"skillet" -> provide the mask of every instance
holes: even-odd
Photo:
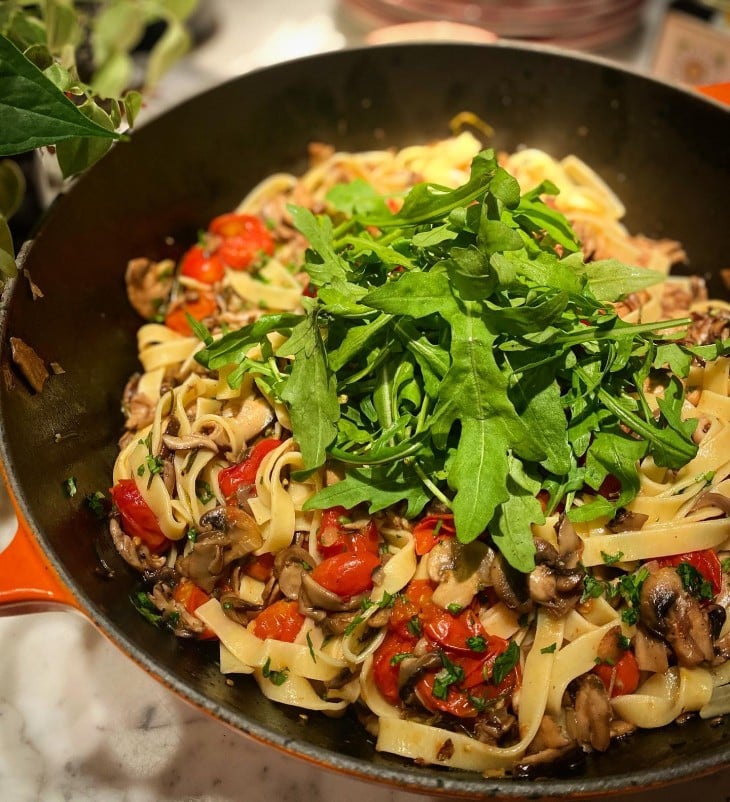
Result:
[[[0,309],[2,380],[0,384],[0,450],[9,486],[30,541],[19,536],[0,562],[0,600],[57,599],[78,608],[135,661],[179,695],[243,733],[289,753],[359,777],[425,793],[467,797],[593,796],[664,784],[722,768],[730,763],[730,720],[714,726],[698,720],[659,731],[639,733],[602,755],[589,756],[575,773],[544,780],[485,779],[465,772],[417,766],[374,751],[373,743],[354,718],[300,720],[297,711],[272,705],[246,677],[229,687],[217,669],[210,645],[182,642],[151,627],[129,604],[138,579],[108,546],[99,523],[82,502],[87,493],[108,489],[122,423],[119,401],[128,376],[137,369],[135,332],[141,321],[127,303],[122,276],[128,259],[142,254],[158,259],[181,254],[211,217],[233,208],[249,188],[272,171],[304,169],[307,142],[318,140],[351,150],[421,142],[448,134],[448,121],[460,111],[471,110],[495,128],[492,145],[501,150],[531,145],[560,156],[574,152],[597,170],[618,192],[628,208],[627,226],[635,233],[680,239],[690,256],[687,271],[707,276],[711,294],[725,293],[718,271],[730,266],[727,243],[727,192],[730,185],[730,114],[717,103],[594,59],[564,55],[549,48],[490,45],[416,44],[336,52],[287,63],[240,77],[176,108],[134,133],[129,144],[118,145],[54,205],[21,255],[24,274],[5,288]],[[34,393],[11,364],[9,337],[27,341],[46,362],[59,364],[65,372],[51,377],[41,393]],[[43,589],[9,593],[8,588],[32,587],[24,578],[41,553]],[[79,492],[71,499],[62,491],[65,477],[75,476]],[[33,300],[27,274],[43,291],[43,298]],[[100,571],[99,550],[114,575]]]

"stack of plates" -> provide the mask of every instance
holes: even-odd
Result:
[[[373,24],[388,24],[432,20],[442,20],[482,27],[495,33],[500,37],[543,42],[562,46],[587,49],[606,45],[625,37],[639,26],[645,0],[344,0],[352,9],[366,15]]]

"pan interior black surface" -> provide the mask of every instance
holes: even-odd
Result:
[[[140,321],[127,303],[122,278],[127,260],[143,254],[154,258],[180,253],[212,216],[232,208],[251,186],[272,171],[304,169],[307,143],[318,139],[343,150],[368,149],[426,141],[449,134],[449,120],[462,110],[472,111],[496,129],[492,143],[498,150],[535,145],[559,157],[572,152],[585,159],[619,192],[629,211],[627,225],[634,232],[680,239],[689,254],[689,270],[710,276],[712,292],[722,292],[717,270],[729,266],[726,241],[727,188],[730,184],[730,114],[707,100],[596,61],[571,58],[546,50],[505,46],[415,45],[333,53],[279,66],[239,78],[181,106],[133,134],[131,143],[118,146],[53,207],[25,257],[24,268],[45,296],[34,301],[25,276],[4,293],[2,311],[2,456],[9,468],[12,488],[36,536],[95,622],[137,660],[181,694],[237,728],[278,747],[350,773],[419,790],[469,796],[593,795],[666,782],[718,768],[730,758],[730,722],[713,726],[700,721],[634,736],[602,756],[590,756],[576,775],[538,782],[485,780],[472,774],[414,766],[375,752],[371,741],[353,718],[334,720],[310,716],[305,726],[295,711],[274,707],[245,679],[226,686],[207,648],[161,635],[136,614],[128,600],[137,580],[114,553],[106,553],[116,574],[112,580],[99,575],[96,547],[101,527],[82,502],[86,493],[108,489],[122,423],[119,400],[128,376],[137,369],[135,333]],[[66,372],[50,378],[42,394],[33,394],[10,365],[9,336],[23,338],[47,362],[58,362]],[[63,494],[63,479],[75,475],[80,492],[71,500]]]

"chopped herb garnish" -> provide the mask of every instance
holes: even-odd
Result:
[[[618,647],[625,651],[629,649],[631,644],[630,638],[629,638],[622,634],[620,632],[617,637]]]
[[[189,527],[186,534],[187,538],[190,542],[195,543],[197,539],[199,534],[198,530],[194,527]]]
[[[400,664],[404,660],[415,656],[412,652],[404,652],[402,653],[398,653],[392,656],[390,660],[390,665],[394,666]]]
[[[487,705],[487,701],[468,692],[467,693],[467,697],[469,701],[479,712],[485,712]]]
[[[130,597],[132,604],[139,614],[150,623],[159,627],[163,617],[161,613],[153,603],[146,592],[139,591],[132,594]]]
[[[707,580],[699,570],[688,562],[680,562],[676,569],[681,579],[685,590],[693,596],[701,600],[712,600],[714,596],[711,582]]]
[[[63,484],[65,492],[68,497],[74,497],[77,492],[77,488],[76,479],[74,476],[70,476],[65,479]]]
[[[541,654],[551,654],[555,652],[557,648],[557,644],[558,643],[554,642],[548,646],[545,647],[540,650]]]
[[[406,625],[408,631],[412,636],[417,637],[421,637],[422,633],[420,622],[417,615],[409,620]]]
[[[487,646],[486,639],[480,635],[472,636],[466,639],[466,643],[469,648],[473,651],[478,652],[482,652],[486,651]]]
[[[358,615],[344,628],[343,635],[347,636],[351,635],[363,622],[365,620],[363,615]]]
[[[588,600],[597,598],[603,595],[606,591],[606,584],[589,573],[586,573],[583,580],[584,588],[580,601],[582,603]]]
[[[100,519],[104,518],[106,513],[104,505],[105,497],[101,491],[96,491],[89,494],[85,497],[86,504],[93,514]]]
[[[496,658],[494,664],[492,672],[492,680],[495,685],[500,685],[510,672],[515,668],[519,661],[520,657],[520,651],[519,647],[515,641],[511,641],[507,649]]]
[[[210,502],[215,496],[209,483],[202,480],[196,480],[196,495],[200,502],[204,505]]]
[[[457,615],[463,611],[463,606],[457,603],[451,603],[446,607],[447,611],[453,615]]]
[[[267,659],[262,667],[262,673],[263,677],[268,679],[275,685],[279,686],[285,683],[288,678],[288,673],[287,669],[280,670],[272,670],[270,667],[270,658]]]
[[[448,695],[450,687],[455,684],[462,682],[464,678],[464,671],[462,667],[453,663],[444,652],[438,652],[443,668],[435,675],[433,688],[432,692],[434,697],[441,699],[446,699]]]
[[[723,573],[725,573],[730,572],[730,558],[726,558],[721,561],[721,569]]]
[[[310,634],[308,631],[306,635],[306,640],[309,651],[311,657],[313,662],[316,663],[316,657]]]
[[[612,565],[621,561],[624,555],[623,552],[620,551],[613,555],[607,553],[601,550],[601,556],[604,564],[608,565]]]

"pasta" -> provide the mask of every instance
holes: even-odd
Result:
[[[149,320],[137,334],[141,370],[125,389],[126,430],[114,468],[110,533],[119,552],[146,580],[135,601],[146,616],[179,635],[217,642],[221,672],[250,675],[271,701],[335,716],[353,708],[380,750],[427,763],[496,775],[539,775],[641,728],[663,727],[686,715],[714,716],[726,712],[729,663],[730,443],[728,304],[708,301],[700,279],[669,278],[671,266],[684,257],[679,244],[628,234],[621,201],[590,167],[571,154],[560,160],[532,148],[492,158],[468,131],[425,146],[352,154],[313,144],[311,168],[301,177],[276,173],[253,189],[234,212],[218,217],[177,265],[135,258],[126,272],[130,300]],[[535,412],[510,384],[558,358],[519,362],[521,352],[552,337],[561,347],[583,384],[573,386],[569,410],[552,377],[540,386],[538,418],[549,429],[556,414],[568,428],[552,454],[536,445],[542,435],[521,429]],[[398,297],[408,310],[397,341],[376,339],[397,313],[377,292],[411,278],[424,255],[453,247],[420,281],[456,281],[462,305],[413,312],[420,298]],[[480,414],[448,411],[457,400],[431,408],[413,376],[442,389],[456,375],[485,400]],[[573,279],[554,279],[556,267],[573,269],[593,298],[592,316],[564,328]],[[637,355],[650,363],[631,394],[612,400],[600,388]],[[413,467],[416,483],[396,492],[387,482],[362,490],[363,476],[377,476],[379,462]],[[486,471],[456,444],[457,436],[478,443],[512,437]],[[468,336],[459,334],[463,309],[490,309],[514,335],[508,342],[472,317]],[[466,507],[469,487],[460,469],[488,488],[496,471],[510,493]],[[489,382],[517,405],[517,420],[479,384],[481,358],[501,359]],[[419,462],[425,448],[424,419],[446,420],[428,442],[449,442],[446,462]],[[588,360],[611,325],[619,334],[595,381]],[[299,393],[315,395],[332,420],[309,419],[293,396],[295,376]],[[439,313],[451,326],[452,351],[440,375],[437,349]],[[525,270],[530,291],[498,309],[495,294],[516,286],[515,270]],[[543,315],[549,300],[557,305],[538,332],[520,316],[523,303]],[[380,288],[353,291],[352,273],[381,270]],[[386,213],[416,220],[408,242],[399,228],[388,236]],[[333,431],[325,452],[296,431],[319,431]],[[481,339],[492,343],[459,370],[458,360]],[[572,256],[566,217],[583,245]],[[621,340],[620,334],[649,331],[656,340]],[[549,298],[535,295],[553,280],[564,283]],[[359,322],[369,298],[382,313]],[[420,339],[409,328],[414,320],[427,322]],[[365,401],[351,402],[360,384],[368,387]],[[316,297],[320,317],[305,327]],[[587,404],[590,391],[604,399],[600,408]],[[470,235],[488,256],[462,244]],[[623,290],[605,290],[620,272]],[[517,267],[512,255],[522,247],[528,254]],[[323,369],[351,371],[335,381]],[[405,194],[416,185],[429,187],[422,196]],[[437,221],[433,207],[453,203]],[[495,193],[483,201],[482,179]],[[344,271],[343,253],[356,254]],[[356,229],[347,214],[367,222]]]

